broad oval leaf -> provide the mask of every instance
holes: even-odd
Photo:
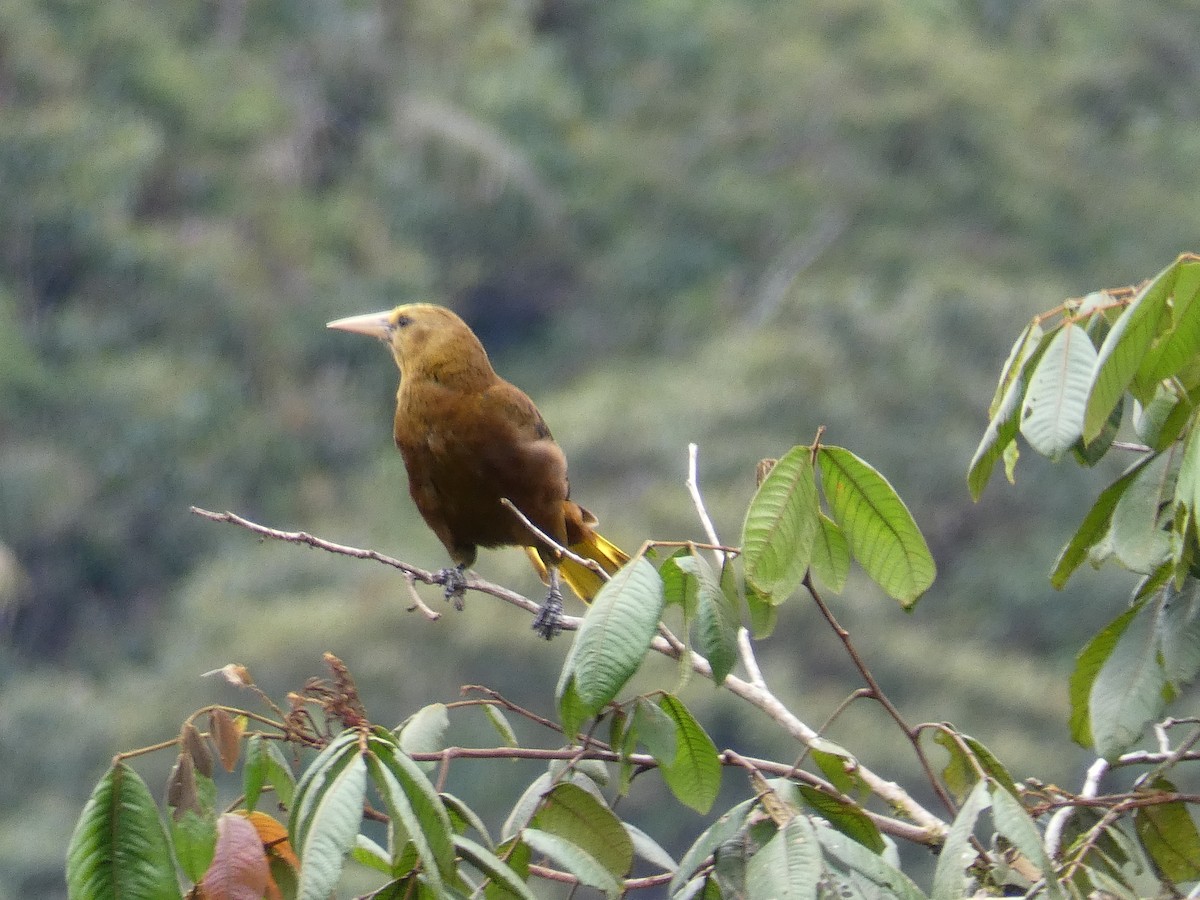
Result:
[[[1168,878],[1177,883],[1200,880],[1200,833],[1184,801],[1141,806],[1135,814],[1134,823],[1139,839],[1159,870]],[[1163,779],[1158,779],[1151,785],[1151,789],[1173,793],[1177,790],[1175,786]]]
[[[556,691],[562,720],[568,733],[574,733],[583,720],[594,715],[614,698],[639,667],[657,630],[663,607],[662,583],[655,568],[644,558],[638,558],[622,568],[597,594],[585,616],[565,661]]]
[[[887,480],[877,471],[851,452],[842,448],[827,446],[820,448],[818,459],[821,471],[823,492],[835,519],[841,528],[855,557],[870,577],[906,608],[910,608],[935,580],[936,568],[926,542],[910,512]]]
[[[1087,558],[1089,551],[1107,535],[1116,505],[1139,473],[1155,457],[1147,456],[1131,466],[1121,477],[1102,492],[1086,515],[1078,529],[1060,553],[1050,576],[1052,587],[1062,589],[1073,573]]]
[[[1084,416],[1097,355],[1094,346],[1085,331],[1068,321],[1053,337],[1029,379],[1021,414],[1020,431],[1033,449],[1054,461],[1062,457],[1083,435]]]
[[[1147,351],[1157,334],[1168,296],[1173,289],[1179,263],[1175,261],[1143,289],[1111,328],[1098,353],[1084,420],[1083,439],[1089,442],[1099,435],[1109,416],[1144,361]],[[1144,402],[1150,397],[1141,397]]]
[[[925,894],[905,875],[886,861],[883,856],[869,850],[861,844],[832,829],[818,828],[817,833],[824,860],[838,888],[847,887],[858,890],[852,896],[866,898],[893,898],[897,900],[927,900]],[[839,892],[833,896],[843,896]]]
[[[849,571],[851,557],[848,543],[842,531],[836,523],[822,512],[819,516],[819,527],[815,538],[811,562],[812,574],[824,585],[835,593],[839,593],[843,590]]]
[[[583,850],[605,868],[614,879],[621,880],[631,871],[634,853],[632,841],[619,820],[612,810],[589,792],[572,783],[560,783],[544,796],[540,807],[530,823],[533,828],[558,836]]]
[[[1187,578],[1182,589],[1176,589],[1172,582],[1162,588],[1163,596],[1155,622],[1164,673],[1168,681],[1177,691],[1192,681],[1200,670],[1200,581],[1194,578]]]
[[[742,531],[742,556],[745,579],[759,594],[773,604],[781,603],[799,586],[809,566],[813,542],[816,533],[819,511],[811,452],[807,446],[796,446],[780,458],[763,480],[748,508]]]
[[[737,631],[740,625],[737,609],[730,601],[715,574],[704,559],[697,554],[675,558],[676,565],[697,583],[695,632],[697,647],[701,655],[709,662],[714,683],[720,686],[737,662]]]
[[[74,829],[67,851],[67,875],[68,896],[74,900],[180,900],[180,892],[169,843],[154,800],[146,785],[133,769],[122,763],[116,763],[108,770],[95,787]]]
[[[1169,454],[1161,454],[1153,457],[1145,467],[1140,470],[1118,501],[1113,511],[1110,533],[1111,547],[1123,566],[1132,571],[1144,574],[1153,573],[1171,554],[1171,538],[1161,527],[1161,517],[1170,505],[1175,493],[1175,478],[1170,466],[1171,460]]]
[[[1054,868],[1044,848],[1041,834],[1027,811],[1006,787],[997,785],[991,791],[993,821],[997,830],[1033,864],[1039,869],[1045,879],[1045,896],[1049,898],[1064,898],[1063,892],[1054,876]]]
[[[806,815],[796,815],[747,861],[746,882],[749,896],[767,898],[816,898],[822,874],[821,848],[814,829]]]
[[[447,707],[441,703],[433,703],[422,708],[415,713],[396,730],[400,747],[408,754],[441,752],[445,747],[445,736],[449,726]],[[425,771],[432,771],[438,763],[430,761],[416,764]]]
[[[562,837],[532,828],[525,828],[522,833],[522,840],[532,849],[549,857],[565,870],[576,876],[582,884],[598,889],[611,898],[617,898],[622,892],[622,885],[604,866],[579,847]]]
[[[657,705],[675,724],[675,758],[671,766],[660,766],[664,778],[669,788],[679,801],[705,815],[715,800],[721,786],[721,766],[716,746],[680,700],[669,694],[664,694]]]
[[[1158,649],[1151,615],[1144,614],[1145,603],[1131,609],[1134,614],[1127,619],[1122,616],[1125,626],[1116,636],[1115,645],[1101,665],[1091,685],[1087,701],[1090,729],[1096,752],[1107,759],[1111,759],[1128,749],[1141,735],[1147,725],[1158,717],[1164,705],[1165,676],[1158,658]]]

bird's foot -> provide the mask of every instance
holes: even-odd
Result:
[[[545,639],[549,640],[562,631],[563,619],[563,599],[560,591],[555,588],[552,588],[538,612],[532,624],[532,629],[536,631]]]
[[[444,595],[446,600],[452,602],[455,608],[460,611],[464,608],[464,598],[467,585],[467,580],[464,573],[464,566],[442,568],[437,574],[436,582],[444,586]]]

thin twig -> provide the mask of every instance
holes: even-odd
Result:
[[[934,792],[952,815],[956,812],[956,806],[936,775],[920,742],[920,732],[911,727],[880,686],[852,643],[849,633],[838,621],[815,587],[810,573],[806,573],[803,584],[830,626],[841,641],[849,657],[870,690],[872,698],[880,704],[906,736]]]
[[[262,537],[289,543],[305,545],[334,554],[375,561],[399,570],[416,581],[432,585],[440,585],[442,581],[438,573],[422,569],[376,551],[338,544],[317,537],[305,532],[289,532],[264,526],[230,512],[218,513],[192,506],[190,512],[212,521],[233,524],[246,529]],[[472,572],[464,588],[495,597],[535,615],[540,611],[540,604],[502,586],[479,578]],[[581,618],[563,615],[562,630],[576,630],[579,626]]]
[[[699,489],[698,480],[698,445],[694,443],[688,443],[688,474],[685,484],[691,496],[699,518],[706,535],[713,546],[722,544],[718,536],[714,525],[708,513]],[[713,550],[714,557],[718,570],[722,568],[725,562],[725,554],[719,550]]]
[[[580,556],[558,542],[537,526],[519,509],[508,498],[500,498],[500,503],[512,511],[529,531],[536,537],[566,558],[597,573],[606,582],[610,577],[597,561]]]

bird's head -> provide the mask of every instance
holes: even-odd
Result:
[[[326,327],[375,337],[387,344],[404,378],[428,378],[443,382],[494,374],[482,344],[462,319],[449,309],[432,304],[414,303],[399,306],[389,311],[348,317],[329,322]]]

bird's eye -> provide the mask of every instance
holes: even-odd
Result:
[[[395,327],[402,328],[412,324],[412,318],[406,315],[400,315],[395,322]]]

